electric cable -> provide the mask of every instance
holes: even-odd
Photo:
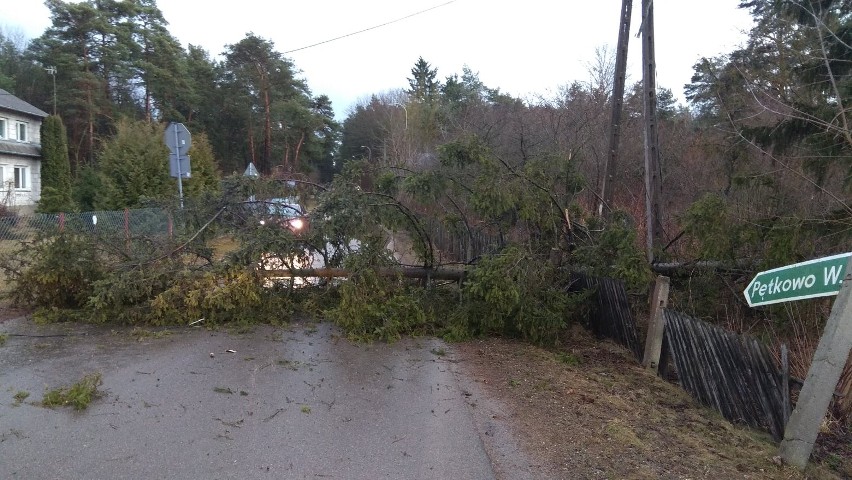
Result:
[[[455,2],[457,0],[451,0],[447,2],[421,11],[410,14],[400,18],[364,29],[326,40],[306,46],[282,52],[286,54],[303,50],[324,44],[372,30],[395,23],[447,5]]]

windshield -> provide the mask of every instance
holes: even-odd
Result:
[[[297,203],[290,202],[286,199],[276,199],[274,198],[267,201],[267,208],[268,214],[278,216],[289,218],[297,217],[303,215],[303,208]]]

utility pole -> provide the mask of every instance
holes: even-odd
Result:
[[[52,76],[53,82],[53,115],[57,115],[57,107],[56,86],[56,81],[55,77],[57,72],[56,66],[50,66],[46,68],[47,73]]]
[[[407,109],[405,105],[401,103],[395,103],[392,105],[397,106],[403,108],[405,116],[405,130],[409,129],[408,128],[408,116]]]
[[[609,148],[605,166],[605,172],[601,186],[601,196],[598,211],[598,216],[607,216],[611,210],[614,185],[613,184],[617,164],[620,139],[620,129],[626,73],[626,63],[627,59],[632,7],[632,0],[622,0],[622,9],[616,53],[615,76],[612,97],[612,110],[610,128]]]
[[[655,59],[653,5],[653,0],[642,0],[642,9],[643,81],[643,106],[645,121],[645,133],[644,137],[645,153],[646,212],[647,250],[647,256],[649,263],[654,263],[655,259],[656,247],[663,245],[663,234],[661,222],[661,210],[660,203],[662,195],[657,122],[656,65]]]

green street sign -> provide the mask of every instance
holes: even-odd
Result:
[[[753,307],[778,303],[827,296],[837,295],[840,287],[847,262],[852,256],[852,252],[849,252],[777,268],[758,273],[745,289],[744,294],[749,306]]]

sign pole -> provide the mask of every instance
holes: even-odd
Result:
[[[816,351],[795,408],[786,426],[784,437],[780,447],[780,454],[785,461],[800,468],[804,468],[810,456],[821,425],[831,401],[833,393],[842,373],[852,346],[852,261],[848,261],[840,288]]]
[[[176,152],[177,160],[177,177],[179,193],[180,204],[180,208],[183,209],[184,207],[183,191],[182,184],[182,175],[180,163],[180,152],[179,147]],[[174,122],[174,130],[175,144],[176,146],[180,145],[179,143],[178,124]]]

